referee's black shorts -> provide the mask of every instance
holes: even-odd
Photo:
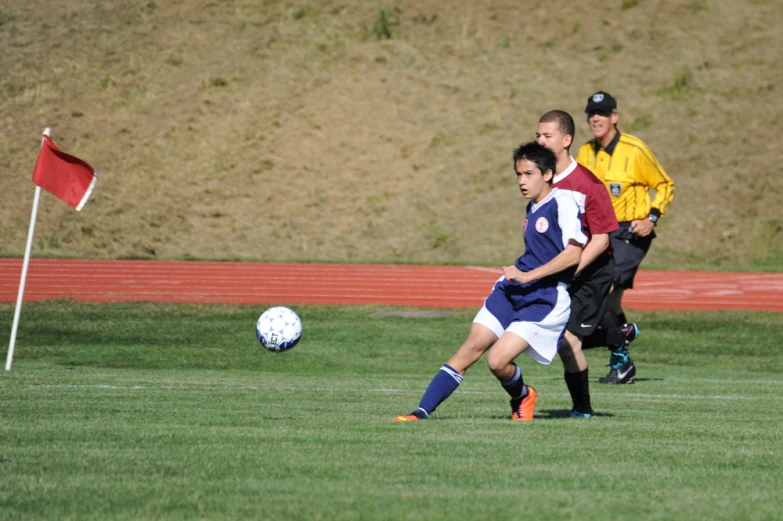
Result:
[[[615,268],[615,272],[613,281],[616,287],[628,289],[633,288],[634,277],[641,263],[648,251],[655,236],[654,231],[646,237],[641,237],[631,232],[630,222],[622,222],[619,229],[610,234],[610,240],[613,251],[614,249]]]
[[[602,317],[606,299],[611,288],[615,269],[615,262],[611,254],[603,253],[582,271],[573,281],[569,288],[569,293],[571,297],[571,307],[570,316],[566,329],[572,333],[583,337],[588,336],[597,328]]]

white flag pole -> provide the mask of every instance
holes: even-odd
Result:
[[[13,359],[14,350],[21,310],[25,285],[34,233],[41,190],[40,186],[36,185],[31,217],[28,234],[18,294],[13,322],[5,370],[10,371]],[[45,127],[43,134],[50,137],[50,129]]]

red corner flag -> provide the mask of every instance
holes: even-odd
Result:
[[[71,155],[62,152],[48,136],[44,134],[43,141],[33,174],[33,183],[45,189],[77,210],[80,211],[90,196],[97,180],[97,173],[94,168],[84,161]]]

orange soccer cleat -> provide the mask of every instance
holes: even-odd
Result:
[[[537,401],[537,392],[532,386],[528,386],[528,394],[521,400],[517,399],[511,400],[512,414],[512,419],[515,421],[529,422],[533,420],[535,405]]]
[[[393,422],[410,422],[429,419],[427,413],[421,409],[417,409],[417,410],[407,415],[396,416],[393,420]]]

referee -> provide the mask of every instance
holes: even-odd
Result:
[[[586,108],[587,121],[594,137],[579,149],[577,161],[591,170],[607,186],[620,228],[609,235],[616,265],[612,289],[607,300],[606,312],[601,323],[601,329],[586,339],[583,349],[607,345],[610,349],[610,372],[598,382],[608,384],[623,384],[634,383],[636,369],[629,355],[628,345],[639,333],[635,324],[627,322],[621,303],[624,290],[632,288],[635,275],[655,236],[654,228],[666,211],[674,196],[674,184],[645,143],[635,136],[620,132],[617,127],[619,117],[615,98],[602,90],[588,97]]]

